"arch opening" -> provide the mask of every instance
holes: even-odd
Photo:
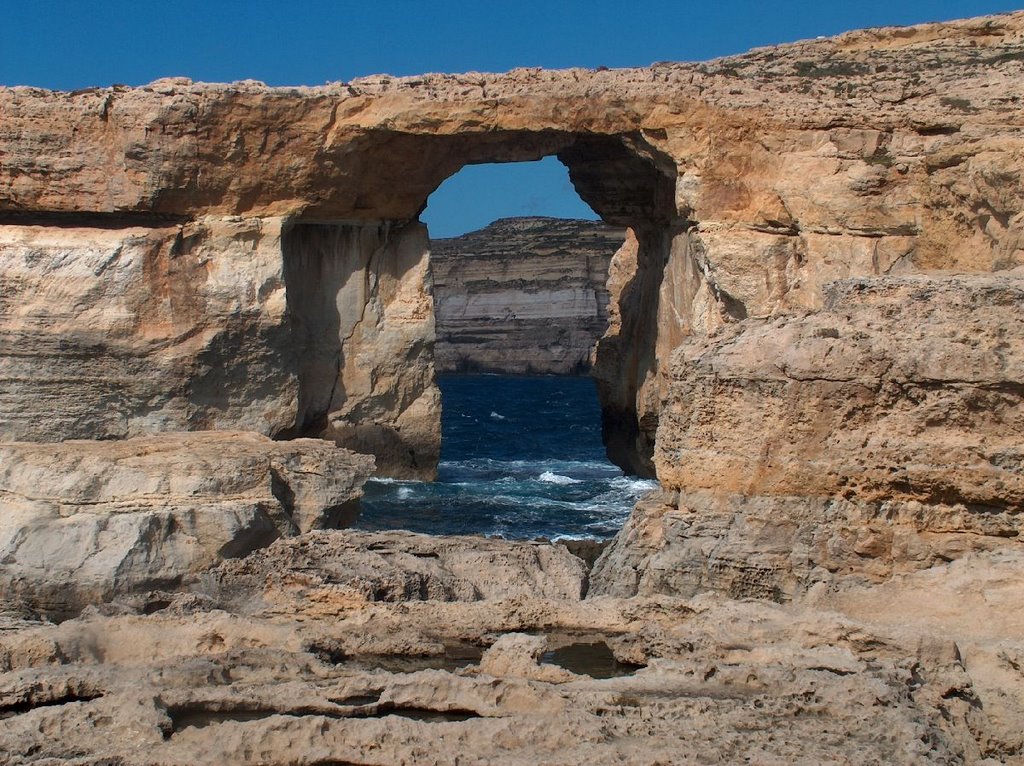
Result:
[[[446,233],[473,229],[456,237],[430,238],[430,258],[436,334],[434,364],[441,395],[441,452],[436,481],[368,482],[358,526],[373,530],[399,528],[428,533],[497,535],[519,539],[576,537],[608,539],[618,531],[639,496],[650,488],[650,482],[628,477],[608,460],[601,439],[601,409],[590,373],[593,348],[608,326],[607,277],[611,260],[624,243],[626,229],[603,223],[580,199],[565,167],[554,155],[538,162],[469,165],[433,192],[419,218]],[[566,213],[587,216],[590,220],[558,218]]]
[[[651,477],[655,419],[637,411],[641,389],[655,372],[659,288],[674,238],[690,225],[675,212],[675,169],[641,134],[591,135],[541,130],[436,136],[405,133],[372,134],[348,171],[350,184],[326,194],[289,223],[282,235],[294,366],[299,388],[294,424],[280,436],[319,436],[376,455],[380,475],[433,479],[438,458],[440,403],[433,362],[433,319],[427,232],[420,219],[431,193],[466,165],[533,161],[552,156],[564,165],[576,194],[607,224],[630,231],[609,310],[614,322],[593,357],[602,414],[604,444],[612,461],[630,473]],[[355,215],[341,220],[331,212],[343,209]]]
[[[593,348],[608,326],[607,278],[610,261],[624,240],[625,230],[602,223],[577,194],[564,167],[553,156],[539,162],[468,165],[434,192],[422,216],[431,230],[430,260],[435,320],[434,364],[438,374],[461,373],[580,375],[589,372]],[[460,236],[432,236],[438,230]]]

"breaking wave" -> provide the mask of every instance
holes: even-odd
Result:
[[[582,479],[576,479],[549,471],[544,471],[537,479],[542,482],[562,485],[582,483]]]

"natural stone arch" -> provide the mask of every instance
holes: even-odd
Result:
[[[826,284],[841,278],[929,270],[996,271],[1024,264],[1019,104],[1024,94],[1016,51],[1021,15],[807,42],[713,62],[657,65],[648,69],[377,77],[313,88],[270,88],[258,83],[196,84],[184,79],[63,94],[23,87],[0,92],[0,440],[58,441],[71,438],[118,438],[174,430],[244,429],[284,436],[307,427],[286,285],[287,240],[300,226],[351,227],[359,236],[298,237],[293,242],[360,242],[355,268],[326,275],[350,274],[338,295],[365,309],[345,355],[369,383],[361,390],[345,379],[346,406],[360,429],[379,428],[395,446],[378,465],[427,475],[431,454],[401,463],[403,444],[436,445],[436,390],[428,383],[431,310],[418,212],[429,192],[466,162],[531,160],[554,153],[569,164],[580,194],[609,222],[622,214],[633,231],[613,273],[620,313],[599,353],[598,375],[620,462],[650,474],[649,452],[668,380],[665,367],[670,351],[689,335],[706,336],[731,319],[823,308]],[[643,215],[624,202],[648,199],[634,189],[616,196],[613,184],[654,167],[661,175]],[[944,67],[921,74],[919,47],[943,37]],[[939,78],[910,92],[904,83]],[[807,71],[814,60],[828,60],[829,66]]]
[[[424,230],[417,220],[433,190],[467,164],[537,160],[554,154],[566,166],[577,192],[606,222],[630,228],[635,246],[629,253],[631,276],[614,297],[626,299],[616,312],[619,320],[595,371],[603,408],[604,438],[612,458],[627,470],[652,476],[653,427],[642,432],[635,405],[640,386],[655,373],[658,291],[674,236],[687,228],[674,209],[674,164],[663,158],[661,168],[640,135],[599,135],[512,131],[447,137],[390,133],[366,149],[366,156],[379,159],[379,182],[393,194],[385,201],[376,187],[345,202],[360,210],[404,212],[422,195],[411,221],[331,221],[320,216],[342,200],[326,198],[291,221],[283,230],[282,245],[299,391],[296,421],[279,436],[307,435],[333,439],[342,445],[375,453],[384,471],[429,475],[436,463],[439,445],[439,401],[434,387],[429,345],[407,338],[401,352],[405,370],[388,369],[390,361],[372,350],[381,346],[381,333],[360,343],[361,313],[375,302],[369,282],[399,285],[413,272],[423,278],[428,245]],[[367,369],[388,371],[375,378]],[[358,347],[362,362],[352,362]]]

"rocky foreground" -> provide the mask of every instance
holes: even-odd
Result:
[[[475,372],[516,374],[583,374],[590,370],[593,348],[608,327],[608,274],[611,258],[623,243],[624,231],[598,222],[534,217],[498,220],[481,230],[458,237],[431,241],[431,262],[437,340],[434,351],[437,372]]]
[[[202,762],[317,764],[474,763],[1024,763],[1024,616],[1024,549],[1021,545],[1024,323],[1004,310],[1024,306],[1024,273],[835,282],[822,311],[775,319],[752,318],[678,350],[658,439],[663,488],[645,500],[592,571],[561,545],[320,529],[349,502],[371,468],[368,460],[313,440],[273,443],[245,433],[172,435],[120,442],[6,445],[0,484],[0,597],[0,752],[8,763],[180,764]]]
[[[579,598],[583,566],[562,549],[550,546],[316,531],[297,544],[280,540],[259,556],[212,569],[189,591],[153,592],[132,603],[109,603],[57,625],[8,613],[0,637],[0,750],[6,763],[182,764],[207,762],[316,764],[481,763],[909,763],[1020,762],[1023,704],[1020,552],[966,559],[880,586],[850,587],[834,605],[663,596]],[[614,678],[585,663],[574,671],[556,664],[559,648],[605,643],[624,664]]]
[[[700,64],[660,65],[644,70],[377,78],[307,90],[175,82],[65,94],[20,88],[0,92],[0,761],[15,764],[327,764],[1024,763],[1024,545],[1024,247],[1024,13],[904,29],[872,30]],[[607,447],[617,463],[660,480],[592,568],[558,544],[341,530],[370,473],[430,477],[437,463],[439,436],[428,232],[416,218],[429,193],[465,163],[524,160],[554,154],[565,164],[580,195],[627,237],[609,264],[608,328],[594,355]]]

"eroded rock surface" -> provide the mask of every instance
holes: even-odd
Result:
[[[606,284],[610,259],[622,244],[624,231],[596,222],[549,218],[513,218],[499,220],[478,231],[455,238],[431,241],[431,262],[437,331],[435,366],[439,372],[482,372],[516,374],[580,374],[590,370],[592,350],[608,325]]]
[[[559,546],[388,533],[321,531],[279,541],[242,559],[226,561],[185,589],[124,594],[57,625],[40,621],[8,601],[0,622],[0,753],[7,763],[96,762],[183,764],[207,761],[271,764],[453,762],[634,764],[757,760],[874,763],[979,763],[988,758],[1013,764],[1024,752],[1019,721],[1024,712],[1020,602],[1024,551],[969,554],[954,562],[833,591],[819,589],[800,603],[731,600],[722,595],[579,598],[581,563]],[[568,641],[603,642],[636,673],[599,679],[554,665],[544,650]]]
[[[858,33],[710,62],[639,70],[377,78],[304,90],[172,81],[68,94],[0,89],[0,440],[52,441],[0,447],[0,760],[14,764],[659,763],[1024,763],[1022,479],[1023,280],[1021,266],[1024,13],[1004,17]],[[642,503],[586,581],[583,565],[561,546],[314,530],[355,494],[371,463],[322,441],[273,442],[260,434],[325,437],[374,452],[386,472],[430,476],[438,453],[425,230],[416,220],[428,193],[465,163],[535,159],[553,153],[565,163],[580,194],[607,222],[630,230],[610,266],[609,329],[595,358],[609,450],[623,467],[658,475],[664,488]],[[544,648],[571,639],[605,642],[636,674],[599,680],[553,665]],[[120,441],[58,443],[73,435],[118,440],[151,432],[244,428],[257,434],[173,434]]]
[[[769,319],[751,319],[728,326],[711,337],[684,343],[674,356],[673,378],[658,432],[657,471],[665,492],[640,505],[594,575],[597,592],[690,594],[709,588],[740,597],[790,599],[818,583],[863,579],[881,581],[897,573],[923,569],[977,551],[1019,549],[1024,498],[1024,357],[1024,280],[1020,276],[892,277],[834,282],[825,292],[825,307],[820,312]]]
[[[817,607],[674,597],[579,600],[522,597],[466,602],[355,603],[337,590],[310,599],[301,567],[265,586],[269,595],[229,613],[179,595],[152,614],[94,612],[58,625],[5,620],[0,631],[0,752],[9,764],[46,763],[49,759],[174,764],[211,760],[267,764],[455,762],[648,764],[754,760],[912,764],[980,762],[985,757],[1012,762],[1021,752],[1020,633],[1005,632],[1016,611],[978,597],[969,601],[974,619],[968,636],[944,623],[908,625],[894,609],[880,609],[868,619]],[[539,653],[552,633],[605,638],[623,660],[646,666],[619,678],[595,679],[551,665]],[[991,589],[993,578],[972,579],[969,571],[945,580],[952,595]],[[989,573],[1010,573],[1021,565],[1016,561],[991,561]],[[912,596],[917,582],[888,593],[892,604]],[[998,591],[1000,599],[1020,598],[1018,577],[1016,589]]]
[[[373,460],[318,440],[273,441],[257,434],[241,432],[175,433],[117,441],[70,441],[59,444],[11,443],[0,447],[0,602],[28,604],[30,610],[58,616],[129,593],[178,587],[224,559],[243,556],[281,537],[336,524],[348,515],[373,467]]]
[[[218,603],[230,604],[239,595],[247,599],[272,583],[281,584],[302,576],[314,602],[328,592],[336,598],[350,598],[353,602],[426,600],[449,601],[531,597],[578,600],[586,591],[586,573],[583,562],[561,546],[527,542],[511,542],[475,537],[444,537],[401,532],[332,531],[279,540],[266,549],[237,561],[228,561],[204,576],[201,591],[214,597]]]
[[[288,225],[280,218],[204,218],[177,225],[97,218],[78,224],[0,225],[0,439],[10,440],[117,439],[167,431],[244,429],[273,436],[319,436],[377,456],[380,472],[407,476],[432,477],[439,447],[439,395],[434,384],[430,343],[434,335],[431,300],[426,288],[426,234],[424,226],[342,226]]]

